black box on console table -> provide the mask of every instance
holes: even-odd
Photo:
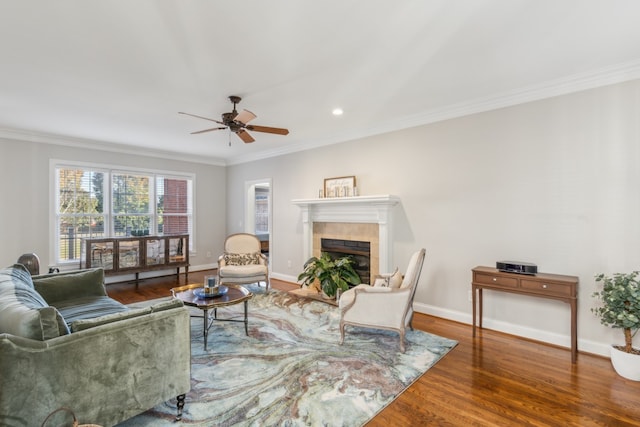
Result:
[[[512,261],[496,261],[496,267],[499,271],[513,273],[521,274],[534,275],[537,273],[537,265],[529,263],[524,262]]]

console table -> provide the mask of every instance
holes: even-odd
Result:
[[[176,269],[176,277],[179,277],[181,267],[184,267],[185,281],[188,281],[189,255],[189,234],[180,234],[178,235],[148,236],[133,236],[106,238],[92,238],[84,239],[81,247],[80,268],[94,268],[99,267],[104,269],[105,275],[117,275],[135,273],[136,289],[139,282],[139,273],[155,270]]]
[[[495,268],[479,266],[472,270],[473,338],[476,334],[477,308],[478,310],[478,327],[482,329],[483,305],[482,293],[484,289],[558,300],[569,303],[571,310],[571,359],[574,364],[577,359],[577,293],[578,277],[563,275],[539,273],[535,275],[529,275],[501,272]]]

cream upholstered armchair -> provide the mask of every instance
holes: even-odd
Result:
[[[344,343],[345,326],[349,325],[397,331],[400,336],[400,349],[404,354],[405,350],[404,338],[406,326],[412,329],[413,307],[413,301],[425,257],[425,249],[422,249],[412,255],[404,277],[402,281],[398,280],[398,287],[394,286],[395,277],[387,276],[383,281],[378,281],[373,285],[361,284],[343,293],[340,298],[339,305],[341,310],[340,333],[340,344]]]
[[[268,260],[266,256],[261,253],[261,243],[257,236],[247,233],[238,233],[230,235],[225,239],[224,250],[224,254],[219,257],[218,262],[218,283],[221,284],[231,283],[236,284],[245,284],[265,282],[267,292],[269,289],[269,279]]]

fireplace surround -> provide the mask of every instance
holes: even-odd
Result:
[[[374,196],[366,196],[308,199],[296,199],[291,202],[301,209],[303,248],[303,257],[305,261],[312,256],[320,256],[320,238],[370,241],[370,269],[372,274],[392,272],[393,266],[393,211],[400,202],[398,196],[388,195],[378,195]]]

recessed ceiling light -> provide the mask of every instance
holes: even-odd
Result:
[[[343,114],[343,110],[340,108],[335,108],[334,110],[333,108],[332,114],[336,116],[339,116]]]

